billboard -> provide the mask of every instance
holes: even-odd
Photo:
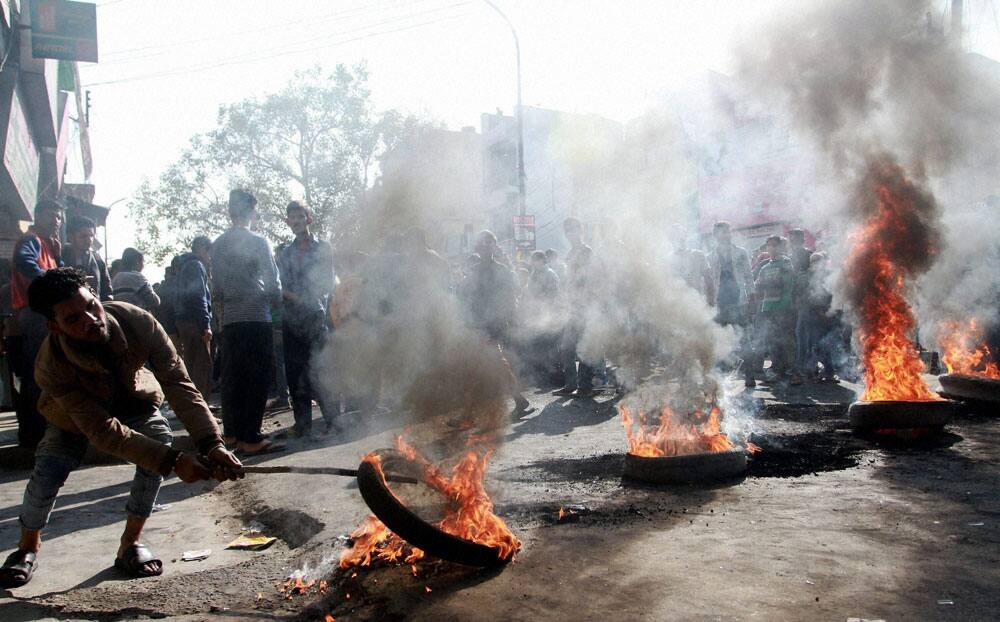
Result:
[[[32,0],[30,6],[31,23],[32,55],[36,58],[49,58],[75,61],[98,62],[98,55],[96,19],[96,5],[92,3],[76,2],[65,0]]]

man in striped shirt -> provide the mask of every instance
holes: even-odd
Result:
[[[247,191],[236,189],[229,194],[229,214],[233,226],[214,241],[211,248],[211,261],[213,268],[213,302],[219,311],[222,334],[222,361],[221,398],[225,441],[234,443],[245,456],[279,451],[284,448],[267,440],[261,433],[261,426],[273,370],[273,343],[271,305],[281,303],[281,289],[276,265],[270,245],[262,236],[250,231],[250,225],[256,214],[256,198]]]

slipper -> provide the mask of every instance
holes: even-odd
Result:
[[[516,408],[511,411],[510,416],[513,418],[520,418],[528,415],[538,410],[532,406],[526,406],[523,408]]]
[[[30,551],[16,550],[8,556],[2,567],[0,567],[0,586],[7,588],[11,588],[23,586],[31,580],[34,572],[38,565],[35,553]]]
[[[244,457],[251,457],[281,452],[286,449],[285,445],[277,443],[269,442],[256,451],[240,450],[240,455]]]
[[[134,577],[143,577],[158,576],[162,574],[163,570],[163,565],[162,561],[154,556],[145,544],[133,544],[126,549],[124,558],[116,558],[114,564],[116,568]],[[155,571],[150,571],[145,568],[146,565],[151,563],[157,564]]]

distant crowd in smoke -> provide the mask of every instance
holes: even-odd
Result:
[[[841,187],[844,201],[830,203],[829,208],[800,214],[801,222],[829,230],[852,231],[873,215],[879,178],[902,200],[900,225],[881,229],[879,239],[907,279],[906,290],[911,303],[916,303],[921,340],[933,350],[935,333],[942,322],[978,318],[983,326],[997,325],[1000,281],[990,259],[996,258],[1000,227],[995,216],[995,172],[1000,160],[1000,84],[991,60],[961,50],[961,26],[953,23],[948,37],[930,25],[937,13],[927,0],[847,0],[835,3],[815,1],[796,4],[796,11],[775,16],[765,28],[752,34],[738,46],[739,77],[749,95],[791,121],[791,126],[809,138],[820,156],[813,179],[799,180],[809,188]],[[835,303],[855,314],[872,282],[872,273],[838,273],[833,277]],[[835,267],[843,266],[856,238],[844,236],[829,249]]]

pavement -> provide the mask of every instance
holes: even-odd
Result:
[[[0,592],[1,620],[238,619],[322,620],[328,612],[337,620],[781,620],[826,619],[993,620],[1000,609],[1000,493],[1000,417],[989,409],[973,409],[957,418],[942,435],[911,445],[878,443],[853,436],[847,428],[846,409],[859,387],[846,383],[755,390],[740,400],[753,414],[753,441],[764,449],[753,457],[746,477],[711,485],[654,488],[621,479],[625,441],[612,394],[603,392],[594,399],[560,399],[541,389],[528,394],[537,411],[515,422],[490,466],[487,483],[499,513],[524,544],[515,562],[498,571],[480,571],[434,560],[408,566],[342,571],[335,568],[345,537],[368,514],[352,478],[288,474],[252,475],[237,483],[184,485],[174,478],[166,482],[159,502],[167,506],[150,519],[146,541],[166,561],[164,577],[123,581],[111,569],[132,468],[99,460],[71,475],[54,513],[35,579],[25,588]],[[389,445],[408,423],[404,414],[384,411],[372,416],[345,415],[342,432],[328,437],[290,440],[288,452],[256,459],[258,464],[353,467],[368,451]],[[16,538],[18,507],[27,472],[6,447],[0,451],[0,548],[5,556]],[[224,550],[224,545],[252,524],[281,539],[273,548],[256,552]],[[279,587],[295,570],[330,582],[327,590],[289,597]],[[582,504],[590,511],[574,524],[556,521],[560,506]],[[180,562],[184,550],[213,549],[208,560]],[[271,431],[287,428],[290,416],[286,412],[265,420]],[[0,414],[0,443],[10,421]],[[421,438],[435,432],[417,427],[410,433]]]

